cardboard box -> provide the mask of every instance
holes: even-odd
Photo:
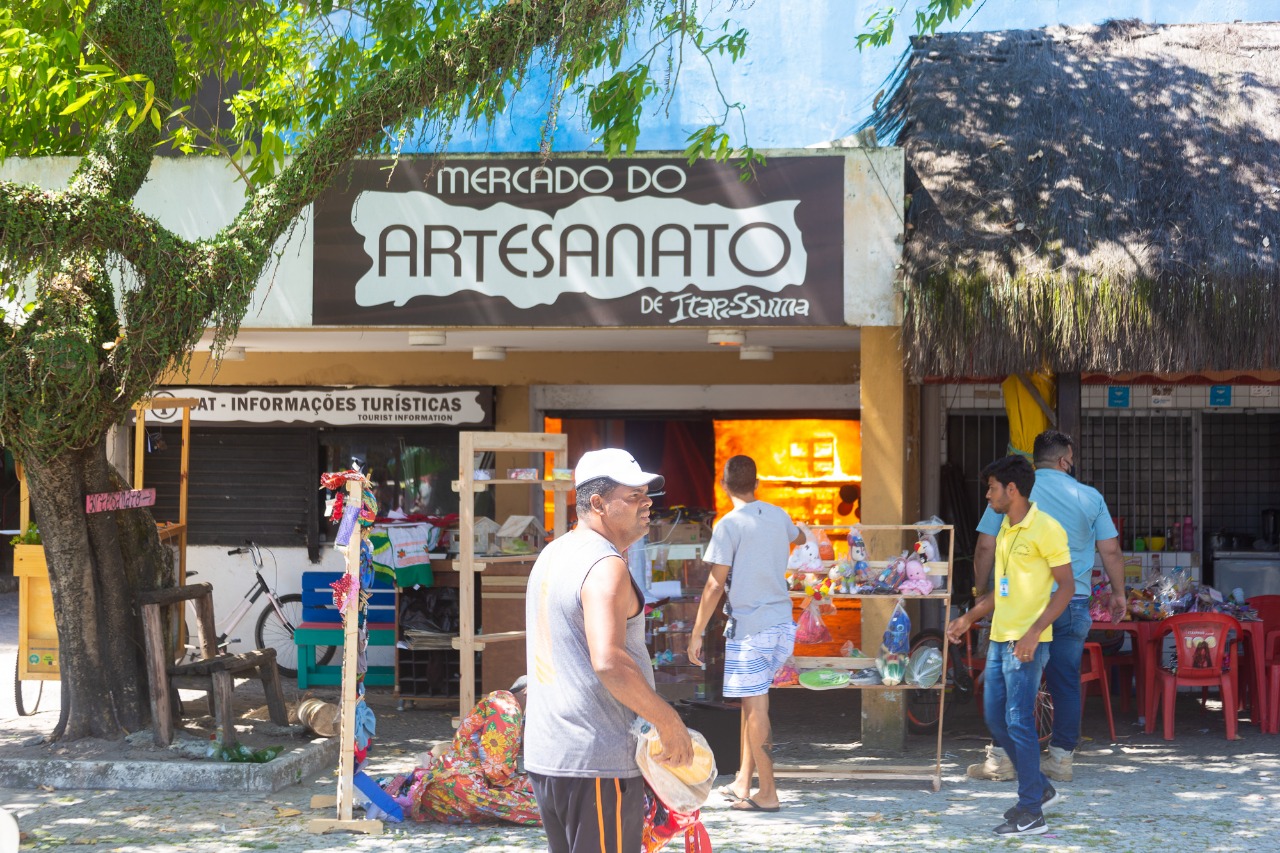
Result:
[[[704,525],[694,522],[683,522],[673,525],[666,521],[661,521],[651,525],[648,541],[650,546],[661,544],[676,545],[696,544],[709,542],[711,533],[710,529]]]

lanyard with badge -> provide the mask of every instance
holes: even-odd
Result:
[[[1005,598],[1009,596],[1010,591],[1008,571],[1009,559],[1022,532],[1021,527],[1013,538],[1008,548],[997,553],[997,561],[996,572],[998,579],[998,595]]]

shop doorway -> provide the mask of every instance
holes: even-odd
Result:
[[[712,521],[729,511],[730,503],[716,483],[725,461],[733,455],[746,454],[756,460],[761,483],[758,496],[785,509],[795,520],[815,524],[856,524],[861,510],[861,432],[858,418],[791,417],[787,418],[738,417],[715,414],[698,417],[673,417],[666,415],[587,415],[574,413],[545,416],[544,431],[569,435],[569,458],[574,461],[587,451],[608,446],[626,447],[646,470],[661,472],[666,479],[665,494],[654,503],[661,511],[681,506],[688,516]],[[546,525],[552,524],[552,509],[548,501]]]

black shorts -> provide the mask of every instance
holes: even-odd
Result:
[[[545,776],[530,772],[529,776],[537,800],[551,853],[637,853],[641,850],[644,801],[644,781],[642,777],[626,778],[589,778]]]

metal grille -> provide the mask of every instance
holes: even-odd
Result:
[[[963,499],[965,507],[972,507],[979,517],[986,506],[984,484],[979,482],[979,475],[986,465],[1008,454],[1009,436],[1009,426],[1007,417],[1002,409],[997,411],[971,414],[950,413],[946,420],[947,428],[945,443],[947,463],[956,467],[963,473]]]
[[[1121,523],[1122,548],[1130,549],[1135,536],[1167,535],[1176,523],[1193,512],[1194,486],[1193,417],[1188,411],[1148,410],[1111,410],[1084,412],[1075,457],[1079,480],[1093,486],[1102,493],[1112,513]],[[1170,542],[1165,545],[1168,550],[1181,550],[1178,544]]]

